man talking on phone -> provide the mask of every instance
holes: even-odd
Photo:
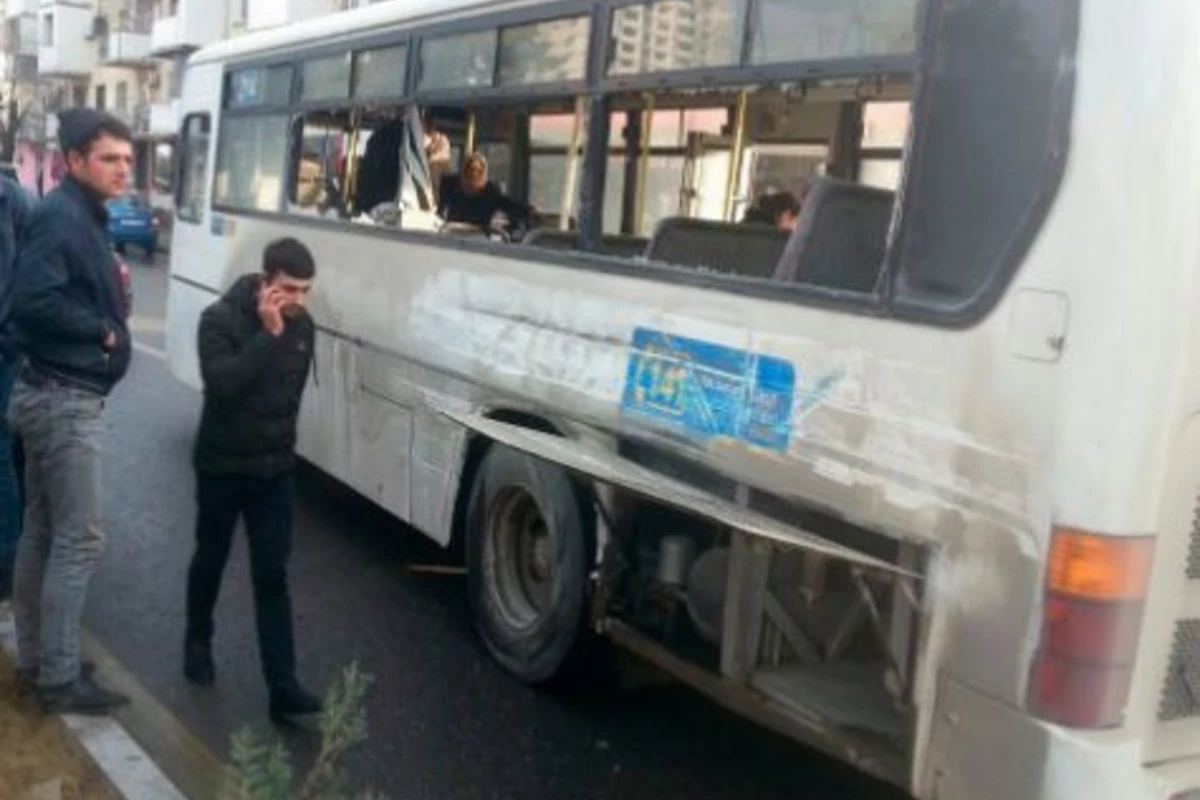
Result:
[[[208,687],[217,679],[211,645],[214,629],[213,614],[238,518],[244,520],[248,540],[260,655],[269,695],[271,719],[282,723],[321,712],[320,702],[302,688],[296,677],[291,607],[287,582],[287,563],[290,551],[297,417],[314,350],[314,324],[304,308],[316,273],[313,257],[300,241],[285,238],[266,246],[261,273],[242,276],[222,298],[202,313],[197,344],[204,389],[204,404],[194,452],[198,509],[195,550],[188,576],[184,673],[189,682]]]

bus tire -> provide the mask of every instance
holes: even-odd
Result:
[[[583,491],[562,468],[501,445],[491,446],[477,470],[468,506],[466,540],[468,596],[475,624],[490,654],[508,672],[528,684],[543,684],[555,678],[568,660],[584,626],[588,575],[592,565],[595,536],[594,512]]]

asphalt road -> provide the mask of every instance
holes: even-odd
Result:
[[[685,688],[674,686],[623,691],[607,686],[558,695],[530,690],[510,680],[489,661],[472,631],[460,577],[417,574],[410,565],[442,562],[444,556],[424,539],[327,480],[305,474],[300,484],[291,575],[302,678],[321,689],[353,660],[376,678],[369,697],[370,739],[347,760],[353,784],[378,788],[396,800],[511,798],[622,798],[752,799],[891,798],[899,796],[806,749],[727,714]],[[189,451],[199,408],[199,395],[173,381],[161,360],[143,349],[109,404],[105,480],[110,547],[93,582],[86,626],[141,684],[211,751],[224,758],[231,733],[247,724],[265,730],[265,699],[254,641],[252,602],[243,542],[238,543],[219,606],[216,646],[218,685],[209,691],[189,687],[179,673],[186,566],[191,547],[193,506]],[[152,350],[161,350],[167,278],[165,265],[149,266],[131,259],[138,308],[133,324],[136,340]],[[285,740],[301,755],[312,751],[312,734],[290,733]]]

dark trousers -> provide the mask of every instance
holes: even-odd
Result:
[[[287,580],[287,565],[291,544],[293,482],[290,474],[269,479],[197,473],[198,518],[196,534],[197,547],[189,569],[187,596],[187,635],[190,642],[210,642],[214,631],[213,615],[238,518],[244,519],[248,540],[260,654],[266,683],[272,691],[287,687],[295,680],[295,663],[291,608]]]

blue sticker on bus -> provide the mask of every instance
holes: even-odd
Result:
[[[638,415],[676,431],[701,438],[728,437],[774,451],[787,450],[790,439],[796,377],[793,365],[785,360],[647,329],[637,329],[634,333],[622,404],[623,413]]]

